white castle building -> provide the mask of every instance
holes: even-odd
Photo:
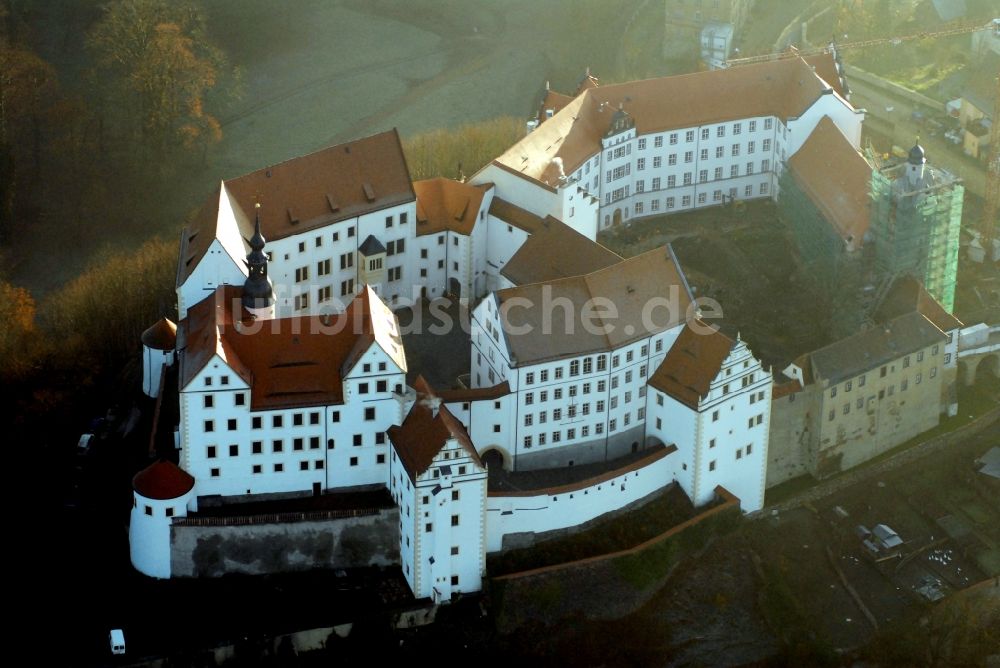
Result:
[[[834,56],[825,54],[807,59],[786,59],[735,68],[597,87],[593,77],[586,77],[573,98],[547,90],[537,121],[531,124],[535,129],[473,177],[472,183],[492,183],[501,196],[539,215],[553,215],[592,239],[597,231],[635,218],[721,204],[733,200],[778,196],[778,179],[788,159],[797,152],[823,117],[833,120],[851,147],[859,148],[864,111],[853,108]]]
[[[726,337],[703,323],[681,268],[669,245],[624,260],[595,242],[598,230],[642,216],[776,194],[777,174],[822,118],[830,118],[856,148],[863,114],[848,104],[831,58],[811,63],[798,59],[585,90],[556,109],[537,128],[465,183],[436,178],[412,184],[395,130],[358,140],[224,181],[182,234],[176,286],[179,318],[173,350],[170,321],[159,323],[144,341],[144,390],[157,397],[167,365],[175,365],[180,409],[176,433],[180,466],[160,461],[136,476],[130,539],[134,567],[154,577],[172,577],[172,532],[210,499],[233,503],[377,488],[387,490],[398,509],[398,562],[415,595],[441,601],[456,593],[479,591],[487,553],[502,549],[510,534],[570,528],[642,500],[674,482],[698,505],[711,502],[718,485],[737,495],[745,512],[763,507],[772,379],[744,342]],[[395,309],[447,294],[469,300],[472,317],[469,389],[433,388],[421,378],[407,383],[407,360]],[[610,462],[635,452],[643,464],[575,494],[487,494],[486,459],[514,471]]]

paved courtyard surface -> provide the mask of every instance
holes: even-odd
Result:
[[[423,375],[433,388],[440,390],[459,388],[459,376],[467,375],[470,370],[471,341],[469,331],[469,315],[468,305],[445,298],[429,301],[424,300],[412,308],[401,309],[397,313],[400,324],[408,368],[406,381],[411,387],[418,376]]]

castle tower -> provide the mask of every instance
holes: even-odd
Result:
[[[914,143],[905,162],[885,165],[873,171],[871,185],[870,231],[875,243],[875,269],[878,283],[888,288],[894,280],[911,274],[950,314],[953,310],[958,258],[960,227],[962,215],[964,188],[957,177],[946,170],[928,163],[924,150],[918,143]]]
[[[167,318],[162,318],[142,333],[141,338],[143,349],[143,393],[154,399],[158,396],[163,373],[166,367],[172,366],[175,360],[176,334],[177,326]]]
[[[274,315],[275,302],[273,290],[267,271],[268,260],[267,256],[263,251],[266,241],[261,232],[259,213],[260,205],[258,202],[255,206],[255,233],[249,241],[251,249],[245,261],[249,270],[249,274],[244,284],[242,299],[242,304],[245,310],[255,319],[272,319]]]
[[[136,474],[133,480],[133,507],[130,514],[129,539],[131,561],[136,570],[150,577],[167,578],[171,577],[171,547],[170,526],[174,518],[187,516],[189,504],[193,502],[195,479],[170,461],[160,460]]]
[[[917,188],[923,183],[926,160],[925,152],[922,146],[917,141],[909,151],[907,163],[907,183],[912,188]]]

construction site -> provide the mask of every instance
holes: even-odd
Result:
[[[765,364],[781,368],[798,355],[834,342],[830,327],[829,309],[816,281],[811,278],[810,269],[797,261],[793,235],[779,215],[778,208],[770,199],[749,202],[642,219],[627,227],[613,228],[599,237],[600,242],[624,258],[668,243],[672,244],[696,297],[712,298],[722,306],[722,313],[712,313],[713,322],[731,337],[738,335],[748,343]]]
[[[875,268],[880,286],[889,284],[898,276],[910,274],[921,280],[927,290],[951,313],[954,309],[954,304],[963,203],[964,188],[951,173],[928,166],[921,147],[915,145],[906,163],[880,166],[873,170],[871,184],[871,235],[875,245]]]
[[[814,193],[808,191],[798,177],[795,161],[782,177],[779,211],[792,233],[800,265],[809,269],[812,280],[829,306],[836,336],[847,336],[864,327],[896,279],[906,275],[915,276],[949,313],[954,310],[964,192],[961,182],[947,171],[927,164],[922,147],[915,145],[906,159],[884,162],[873,151],[863,164],[857,155],[850,169],[829,177],[837,191],[828,201],[848,203],[837,210],[821,211]],[[853,204],[852,220],[843,220]]]

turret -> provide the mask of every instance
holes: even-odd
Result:
[[[162,318],[142,333],[141,338],[143,350],[143,393],[154,399],[159,395],[160,385],[165,368],[173,365],[175,358],[176,336],[177,326],[167,318]]]
[[[912,187],[916,187],[923,181],[926,158],[924,149],[919,144],[919,139],[909,151],[907,162],[907,183]]]
[[[249,242],[251,250],[247,256],[245,262],[249,270],[249,274],[244,284],[242,299],[242,305],[249,315],[255,319],[270,319],[274,317],[274,308],[275,302],[273,290],[267,271],[268,259],[263,250],[266,242],[261,230],[259,214],[260,206],[258,202],[255,206],[255,231]]]
[[[185,517],[190,509],[195,510],[194,492],[195,478],[171,462],[160,460],[136,474],[133,480],[133,506],[130,517],[129,536],[131,562],[138,571],[148,576],[168,579],[171,575],[171,545],[170,526],[175,518]]]
[[[623,109],[623,104],[619,104],[618,108],[613,114],[610,125],[605,137],[611,137],[620,133],[633,129],[635,125],[633,117]]]

